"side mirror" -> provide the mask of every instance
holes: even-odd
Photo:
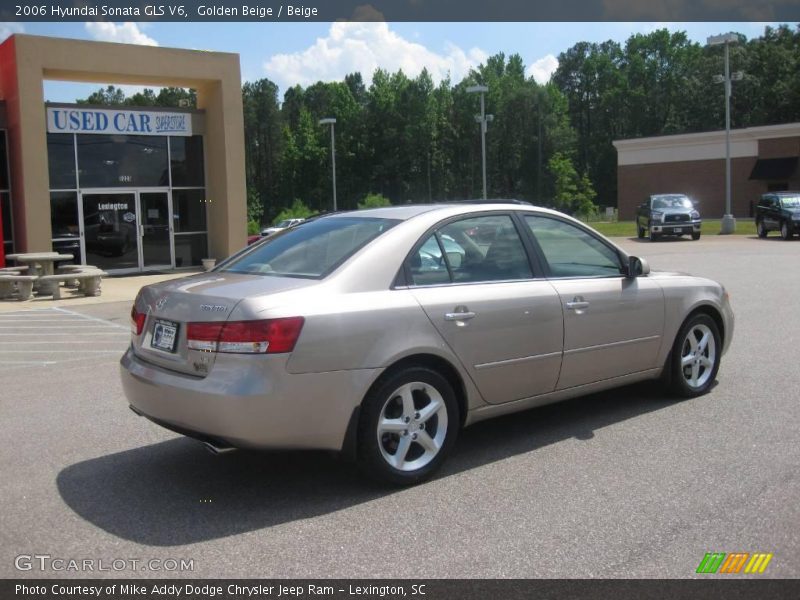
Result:
[[[645,259],[634,256],[630,256],[629,259],[627,273],[627,277],[634,278],[646,275],[650,273],[650,268],[648,263]]]

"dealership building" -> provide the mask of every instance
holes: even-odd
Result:
[[[191,267],[208,257],[220,259],[246,245],[246,207],[244,137],[239,57],[235,54],[72,40],[16,34],[0,44],[0,196],[4,253],[54,251],[71,252],[77,261],[118,273]],[[46,80],[196,89],[197,108],[145,108],[45,103],[43,84]]]
[[[649,195],[660,193],[684,193],[699,203],[702,216],[719,217],[725,212],[725,131],[717,131],[614,141],[618,156],[618,207],[620,220],[630,220],[635,217],[636,209]],[[800,123],[783,124],[731,130],[730,137],[732,214],[736,217],[751,217],[756,203],[761,194],[771,191],[800,190]]]

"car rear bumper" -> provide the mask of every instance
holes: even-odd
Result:
[[[219,354],[208,377],[200,378],[167,370],[142,360],[129,348],[120,361],[122,387],[129,403],[134,411],[169,429],[215,442],[243,448],[296,448],[341,450],[352,414],[379,371],[374,369],[300,374],[287,373],[285,367],[288,355],[256,356]]]
[[[649,230],[653,233],[668,235],[678,235],[696,233],[700,233],[702,222],[700,221],[690,221],[692,222],[669,223],[652,224]]]

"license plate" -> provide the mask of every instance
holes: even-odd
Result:
[[[683,233],[683,228],[676,228],[672,231],[674,231],[674,233],[679,233],[677,234]]]
[[[177,339],[178,324],[172,321],[158,320],[155,323],[151,343],[151,347],[171,352],[174,352]]]

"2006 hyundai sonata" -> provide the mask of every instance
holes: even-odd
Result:
[[[695,396],[709,391],[733,333],[734,317],[724,288],[716,282],[683,274],[651,272],[645,260],[632,257],[580,222],[553,211],[511,203],[493,204],[403,206],[329,215],[292,228],[245,249],[207,273],[143,287],[132,308],[132,343],[120,362],[123,387],[132,410],[167,428],[204,441],[211,448],[314,448],[350,453],[369,475],[395,484],[412,484],[429,476],[442,464],[460,429],[476,421],[642,380],[660,378],[679,396]]]

